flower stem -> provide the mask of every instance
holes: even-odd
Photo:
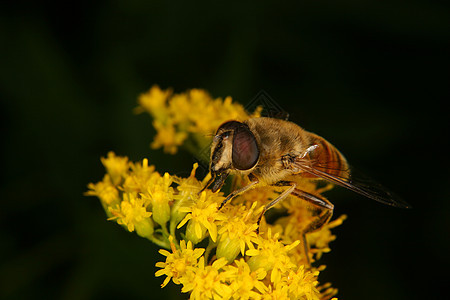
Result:
[[[218,245],[212,241],[210,237],[209,239],[209,242],[207,247],[205,251],[204,258],[205,256],[205,263],[207,266],[209,259],[209,255],[212,249]]]
[[[159,239],[154,236],[150,236],[152,237],[148,237],[149,240],[159,246],[169,250],[170,248],[170,244],[168,240],[169,239],[161,240]]]

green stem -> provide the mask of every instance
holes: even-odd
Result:
[[[216,243],[214,243],[211,239],[210,237],[208,245],[205,251],[204,258],[205,256],[205,265],[207,265],[209,260],[209,256],[212,249],[217,246]]]
[[[169,236],[169,232],[168,232],[166,224],[163,224],[165,225],[161,227],[162,229],[163,236],[164,236],[167,240]]]
[[[180,213],[179,210],[183,203],[187,198],[187,196],[186,196],[181,199],[177,201],[175,201],[172,208],[171,209],[172,213],[171,215],[169,228],[170,232],[170,236],[171,234],[176,240],[176,228],[179,222],[183,219],[186,214],[187,213]]]
[[[148,238],[148,239],[157,245],[163,248],[170,250],[170,244],[168,240],[169,239],[163,240],[161,240],[153,236],[149,237]]]

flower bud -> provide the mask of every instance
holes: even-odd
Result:
[[[192,242],[193,244],[197,244],[205,238],[207,234],[207,228],[198,222],[195,221],[191,219],[188,223],[187,225],[186,232],[186,238]]]
[[[239,239],[235,238],[236,239],[230,239],[229,237],[225,237],[219,241],[216,251],[216,255],[218,258],[225,257],[230,263],[234,261],[240,251],[240,243]]]
[[[266,271],[270,271],[273,267],[273,262],[271,262],[265,257],[261,255],[255,255],[257,256],[252,256],[247,262],[250,268],[250,270],[255,271],[261,268],[265,270]]]
[[[135,224],[135,230],[138,235],[142,237],[150,239],[153,235],[154,229],[154,225],[151,219],[149,218],[145,218]]]
[[[160,225],[163,226],[169,221],[170,217],[170,207],[167,194],[159,191],[159,192],[154,192],[152,201],[153,207],[152,205],[153,220]]]

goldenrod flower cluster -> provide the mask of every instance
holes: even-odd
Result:
[[[190,299],[330,299],[338,292],[328,284],[319,285],[318,276],[325,266],[311,267],[307,261],[316,262],[323,253],[330,251],[328,244],[336,238],[329,230],[341,224],[345,217],[338,218],[318,231],[307,236],[309,247],[303,245],[301,229],[312,216],[302,202],[294,198],[288,198],[277,208],[270,211],[274,220],[269,224],[263,218],[257,234],[257,220],[263,208],[278,192],[268,187],[256,188],[238,197],[219,210],[219,206],[225,198],[222,192],[214,193],[208,189],[201,192],[210,175],[200,180],[195,177],[198,164],[194,164],[190,176],[186,178],[157,172],[147,159],[136,163],[111,152],[101,160],[107,172],[102,181],[89,184],[87,195],[98,196],[109,219],[164,248],[159,251],[163,256],[162,261],[156,264],[156,276],[165,276],[162,288],[171,282],[182,286],[181,292],[190,294]],[[225,120],[250,117],[242,107],[231,102],[231,98],[213,100],[203,90],[193,90],[178,96],[154,87],[140,98],[140,105],[154,115],[158,134],[153,146],[163,146],[167,152],[173,152],[188,139],[197,136],[206,139],[208,131],[213,131]],[[195,103],[200,103],[211,111],[210,115],[197,118],[206,118],[208,122],[198,121],[190,115],[196,110],[191,107]],[[309,192],[322,193],[313,182],[305,182],[304,189]],[[243,185],[242,178],[236,178],[235,185]],[[283,217],[277,217],[277,211],[283,211]],[[164,126],[166,133],[160,131]],[[182,111],[177,113],[176,107]]]
[[[166,153],[175,154],[179,146],[183,146],[192,152],[195,152],[208,147],[211,140],[211,136],[220,125],[227,120],[239,120],[243,121],[249,117],[243,106],[237,103],[233,103],[231,97],[213,99],[208,93],[203,90],[197,89],[190,90],[185,93],[173,94],[171,90],[161,90],[156,84],[147,92],[139,96],[138,100],[139,106],[136,108],[136,112],[148,112],[153,118],[153,125],[157,132],[151,147],[155,149],[162,147]],[[259,108],[251,115],[256,118],[261,113]]]

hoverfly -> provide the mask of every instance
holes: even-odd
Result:
[[[219,191],[230,173],[239,173],[248,177],[250,183],[230,193],[222,203],[220,208],[233,198],[259,185],[269,185],[287,188],[265,207],[258,220],[258,225],[266,211],[289,195],[293,195],[307,202],[319,211],[317,217],[304,231],[303,235],[319,229],[329,221],[333,213],[334,205],[326,198],[303,191],[297,188],[297,181],[303,178],[324,180],[343,187],[382,203],[401,208],[409,208],[409,205],[379,185],[374,183],[369,185],[353,176],[346,159],[334,146],[323,138],[313,133],[309,132],[289,121],[272,118],[252,118],[242,122],[236,121],[228,121],[222,124],[217,130],[211,146],[210,167],[211,178],[203,189],[212,185],[212,192]]]

